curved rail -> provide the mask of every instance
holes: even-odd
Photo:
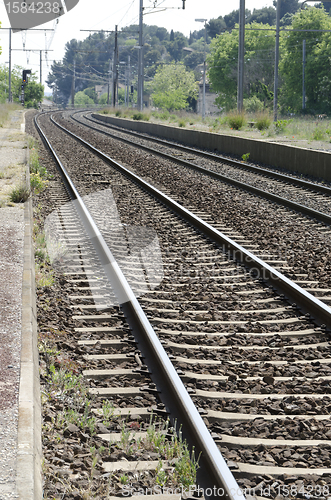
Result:
[[[202,453],[202,459],[205,463],[204,472],[205,476],[202,482],[210,488],[211,480],[216,486],[217,496],[237,500],[244,500],[243,495],[231,472],[216,445],[200,415],[152,327],[102,236],[59,158],[35,118],[36,127],[43,140],[51,152],[57,164],[76,209],[81,218],[93,246],[97,253],[103,268],[112,286],[138,345],[147,361],[152,378],[159,390],[167,388],[167,392],[162,392],[162,399],[170,414],[181,422],[186,435],[189,442],[194,445],[197,451]]]
[[[272,267],[203,220],[172,199],[114,160],[100,151],[78,136],[74,134],[58,123],[51,117],[52,122],[65,132],[83,145],[107,163],[121,172],[148,192],[206,236],[224,248],[225,251],[229,252],[232,258],[242,263],[249,268],[263,280],[269,281],[276,290],[283,294],[305,313],[308,313],[313,316],[316,323],[321,326],[325,326],[331,329],[331,310],[328,306]]]

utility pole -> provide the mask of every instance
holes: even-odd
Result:
[[[115,44],[114,49],[113,70],[113,79],[112,100],[112,106],[114,107],[116,106],[117,98],[117,93],[118,73],[118,54],[117,33],[117,24],[115,27]]]
[[[128,56],[128,65],[127,82],[127,107],[129,107],[130,99],[130,84],[131,76],[130,71],[131,73],[130,62],[130,56]]]
[[[40,84],[42,84],[42,50],[40,50]]]
[[[8,98],[8,102],[12,102],[11,82],[11,51],[12,53],[11,46],[11,40],[12,30],[13,29],[9,28],[9,81]]]
[[[198,18],[200,19],[195,19],[195,21],[204,23],[204,52],[203,73],[203,91],[202,110],[202,119],[206,118],[205,117],[206,99],[206,25],[207,19],[202,19]]]
[[[74,68],[73,72],[72,89],[72,97],[71,95],[72,106],[74,107],[75,88],[75,81],[76,65],[76,61],[74,58]]]
[[[140,0],[139,9],[139,37],[138,60],[138,94],[137,96],[138,100],[137,105],[138,103],[138,110],[142,112],[143,106],[143,92],[144,88],[143,65],[143,0]]]
[[[110,57],[109,63],[108,80],[108,84],[107,101],[107,105],[109,105],[110,101],[110,87],[111,81],[110,83],[111,67],[111,63],[112,61]]]
[[[240,0],[239,19],[239,38],[238,61],[238,76],[237,105],[237,109],[239,113],[243,113],[243,99],[244,77],[244,56],[245,34],[245,0]]]
[[[276,32],[275,55],[275,60],[274,83],[274,101],[273,105],[274,109],[274,122],[278,121],[277,120],[278,95],[278,76],[279,54],[279,38],[280,22],[280,18],[281,0],[277,0],[276,21]]]
[[[303,79],[302,83],[303,87],[302,109],[305,110],[306,106],[306,98],[305,79],[305,75],[306,57],[306,41],[304,38],[303,43]]]

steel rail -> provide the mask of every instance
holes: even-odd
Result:
[[[193,153],[199,156],[223,163],[226,163],[239,169],[249,171],[268,177],[311,190],[319,193],[331,195],[331,187],[320,185],[301,179],[253,165],[237,160],[192,148],[159,138],[145,135],[138,132],[129,130],[103,121],[94,117],[92,118],[84,114],[85,119],[94,123],[101,124],[106,127],[121,131],[130,135],[138,137],[149,141],[176,148],[189,154]],[[83,122],[79,122],[72,114],[73,119],[79,123],[85,125]],[[78,113],[77,110],[73,115]]]
[[[237,180],[187,161],[168,154],[143,145],[134,143],[134,142],[124,138],[116,136],[108,132],[103,131],[92,126],[87,125],[72,117],[76,121],[80,124],[104,134],[115,138],[115,139],[134,146],[186,167],[208,176],[239,188],[249,192],[260,197],[276,203],[290,209],[329,225],[331,224],[331,215],[326,214],[287,199],[273,194]]]
[[[161,395],[162,400],[173,419],[177,419],[183,427],[183,434],[194,447],[196,452],[201,453],[201,459],[204,466],[198,471],[199,485],[205,490],[209,488],[214,492],[206,497],[215,498],[226,498],[232,500],[245,500],[243,494],[209,432],[199,413],[151,325],[101,234],[67,172],[37,121],[35,116],[35,122],[37,130],[53,156],[57,164],[76,209],[83,223],[87,233],[116,295],[137,343],[148,366],[151,376]]]
[[[294,301],[295,306],[301,309],[304,313],[308,313],[312,315],[316,324],[325,326],[331,329],[331,308],[308,292],[303,289],[291,280],[271,266],[222,233],[187,209],[123,166],[78,136],[74,134],[58,123],[51,116],[51,121],[67,134],[82,144],[93,153],[136,183],[198,230],[217,244],[223,247],[224,251],[227,251],[232,258],[242,263],[261,279],[266,280],[280,293],[285,294],[290,301]]]

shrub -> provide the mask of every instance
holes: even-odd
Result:
[[[259,100],[257,96],[253,96],[251,97],[243,100],[243,104],[245,111],[251,113],[262,112],[264,107],[263,102]]]
[[[122,114],[121,110],[117,110],[115,113],[115,116],[120,117]]]
[[[316,127],[314,131],[312,136],[313,140],[319,141],[324,139],[325,135],[325,131],[321,128],[320,127]]]
[[[138,120],[149,121],[149,117],[150,118],[148,114],[145,114],[141,112],[136,112],[132,115],[132,119],[134,120]]]
[[[184,119],[180,119],[178,123],[179,127],[185,127],[186,125],[186,121]]]
[[[246,119],[243,113],[232,113],[228,115],[227,120],[229,125],[232,129],[239,130],[246,124]]]
[[[261,114],[257,116],[255,125],[258,130],[265,130],[269,128],[271,124],[271,120],[268,114]]]
[[[9,196],[12,203],[24,203],[29,198],[30,194],[30,190],[26,185],[22,183],[22,184],[12,189]]]
[[[276,131],[276,133],[279,133],[284,132],[284,131],[288,124],[292,122],[292,120],[287,120],[283,119],[285,120],[277,120],[274,124]]]
[[[48,182],[45,180],[43,180],[39,172],[35,173],[31,173],[30,176],[30,183],[32,191],[38,194],[39,193],[47,186]]]
[[[163,120],[168,120],[170,115],[168,111],[164,111],[160,114],[160,118]]]
[[[132,117],[134,121],[135,120],[142,120],[143,118],[143,114],[141,112],[137,112],[135,113],[134,113]]]

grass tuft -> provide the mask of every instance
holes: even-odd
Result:
[[[247,121],[245,117],[244,113],[233,112],[229,114],[228,113],[227,119],[228,125],[229,125],[231,129],[237,130],[241,130],[246,123]]]
[[[30,195],[30,189],[26,186],[27,185],[23,183],[13,188],[9,195],[10,201],[14,203],[23,203],[27,201]]]

